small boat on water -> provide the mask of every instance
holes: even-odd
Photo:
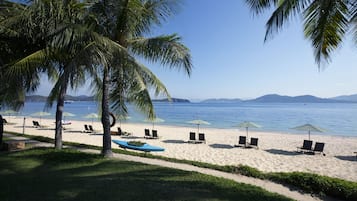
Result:
[[[73,100],[65,100],[64,103],[66,104],[70,104],[74,102]]]

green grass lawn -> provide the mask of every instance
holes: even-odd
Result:
[[[109,159],[104,159],[98,155],[83,153],[71,150],[56,151],[52,149],[41,148],[18,152],[7,153],[5,152],[0,153],[0,197],[2,201],[23,200],[29,201],[34,200],[82,200],[88,201],[95,200],[99,201],[124,200],[235,200],[291,200],[282,196],[268,192],[260,188],[223,179],[197,173],[172,169],[132,162]]]

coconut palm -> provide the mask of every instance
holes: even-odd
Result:
[[[55,1],[35,1],[26,8],[25,12],[22,12],[20,19],[12,20],[16,22],[22,22],[27,29],[24,33],[36,39],[36,37],[45,38],[46,41],[40,50],[32,52],[11,65],[10,72],[14,72],[11,77],[17,77],[21,75],[26,75],[31,68],[37,70],[42,68],[42,71],[47,72],[50,79],[54,80],[55,84],[48,98],[47,107],[51,107],[54,101],[57,100],[56,117],[55,142],[55,148],[62,149],[62,117],[64,102],[66,91],[69,86],[73,89],[77,87],[85,82],[83,69],[82,66],[91,66],[97,57],[91,54],[95,51],[95,46],[92,42],[88,30],[89,28],[83,24],[85,17],[85,5],[76,1]],[[36,71],[38,76],[40,71]]]
[[[102,155],[107,156],[112,156],[111,147],[110,125],[109,114],[109,101],[113,104],[112,109],[119,113],[126,113],[126,109],[125,102],[131,102],[151,118],[155,116],[153,105],[150,98],[150,90],[153,86],[156,94],[162,93],[163,95],[170,96],[164,86],[154,74],[146,67],[134,59],[138,56],[149,61],[156,62],[175,68],[182,69],[189,75],[191,71],[191,64],[189,50],[181,43],[180,38],[176,34],[165,36],[146,38],[152,28],[160,24],[174,13],[176,7],[180,1],[156,0],[103,0],[93,6],[92,12],[96,14],[99,23],[97,29],[100,34],[111,40],[107,43],[113,47],[110,55],[112,55],[109,61],[110,65],[103,65],[102,77],[96,86],[101,89],[102,115],[102,121],[104,133]]]
[[[315,60],[320,68],[322,64],[328,63],[331,59],[330,54],[340,46],[348,30],[352,28],[356,41],[357,39],[357,2],[354,0],[246,0],[246,2],[253,11],[257,14],[274,9],[273,13],[266,23],[266,30],[265,41],[273,36],[273,34],[277,32],[290,20],[295,16],[302,17],[303,21],[305,37],[310,40],[314,49]]]

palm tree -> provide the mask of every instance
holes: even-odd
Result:
[[[331,53],[339,47],[349,29],[353,29],[353,34],[357,40],[357,2],[354,0],[246,0],[246,2],[253,11],[257,14],[259,14],[274,8],[274,10],[271,16],[266,23],[266,30],[265,41],[272,37],[274,33],[279,31],[283,26],[285,24],[295,16],[301,16],[303,20],[305,37],[310,40],[314,49],[315,60],[320,68],[322,64],[328,63],[331,59],[330,57]]]
[[[93,6],[92,10],[97,16],[99,23],[97,27],[98,32],[110,40],[109,44],[114,48],[109,49],[111,57],[108,64],[103,66],[101,83],[102,99],[102,121],[104,133],[102,154],[109,157],[112,155],[111,146],[109,111],[109,102],[113,104],[112,109],[119,113],[126,113],[126,109],[125,102],[131,102],[151,118],[155,116],[149,92],[151,87],[154,87],[156,95],[160,93],[169,96],[165,87],[151,71],[134,58],[138,56],[153,62],[158,62],[163,65],[167,65],[173,68],[184,69],[189,76],[192,66],[189,51],[181,42],[179,37],[175,34],[167,36],[161,36],[149,38],[145,38],[150,32],[154,25],[161,25],[162,21],[166,19],[173,14],[179,1],[157,0],[103,0]]]
[[[90,34],[88,34],[88,27],[83,24],[85,17],[85,4],[70,0],[66,1],[52,1],[36,1],[26,7],[20,16],[15,20],[7,19],[11,22],[15,22],[15,25],[22,21],[26,28],[22,35],[29,35],[36,43],[38,38],[46,42],[36,51],[31,51],[24,57],[11,63],[9,70],[11,76],[16,78],[22,75],[27,75],[30,69],[34,69],[38,79],[41,67],[43,72],[47,72],[50,78],[56,82],[49,96],[46,106],[51,107],[54,101],[57,100],[56,115],[55,144],[55,148],[62,149],[62,116],[66,91],[69,85],[73,89],[77,87],[85,82],[83,69],[82,66],[91,66],[96,59],[95,55],[91,55],[95,49],[95,45],[91,40]],[[14,31],[19,26],[5,26],[8,27],[15,27]]]

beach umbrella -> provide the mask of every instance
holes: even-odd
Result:
[[[65,121],[65,117],[70,117],[77,116],[75,114],[67,112],[63,112],[63,114],[62,114],[64,118],[63,121]]]
[[[121,122],[127,120],[131,118],[130,116],[124,115],[118,115],[117,117],[119,121],[120,126],[121,128]]]
[[[165,121],[166,120],[157,117],[156,118],[150,119],[145,119],[145,122],[151,122],[153,126],[153,130],[154,128],[154,124],[157,123],[161,123]]]
[[[86,114],[88,115],[84,116],[84,118],[91,119],[92,119],[92,125],[93,123],[93,119],[95,118],[99,118],[99,115],[95,113],[89,113],[91,114]]]
[[[246,130],[246,135],[248,139],[248,129],[251,128],[260,128],[261,126],[253,122],[245,121],[241,123],[240,123],[234,127],[245,128]]]
[[[0,112],[2,114],[7,116],[7,115],[11,116],[11,114],[15,114],[19,113],[13,110],[8,110]]]
[[[301,125],[296,127],[291,128],[293,129],[301,131],[308,131],[308,137],[310,141],[310,135],[311,131],[318,132],[323,132],[326,130],[321,128],[320,128],[316,126],[309,124],[303,124],[305,125]]]
[[[37,112],[32,114],[29,116],[33,116],[41,118],[40,119],[40,123],[41,123],[41,119],[43,116],[47,116],[52,115],[50,113],[46,112]]]
[[[186,123],[195,124],[196,124],[198,128],[198,132],[199,134],[199,129],[200,125],[210,125],[210,123],[206,121],[198,119],[190,121],[189,121]]]

